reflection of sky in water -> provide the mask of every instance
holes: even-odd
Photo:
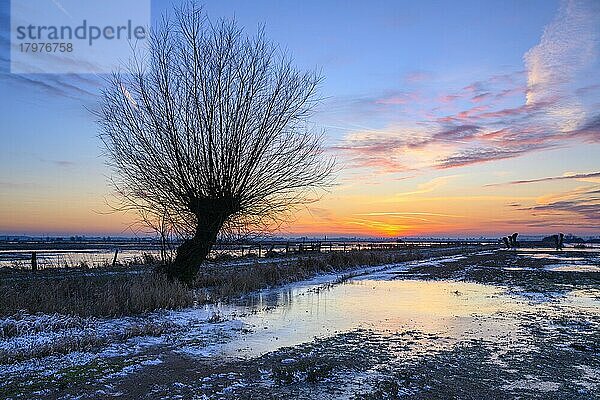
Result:
[[[330,338],[334,341],[364,340],[396,350],[402,348],[402,357],[419,357],[425,353],[452,348],[455,344],[480,339],[498,348],[491,361],[503,364],[502,354],[516,349],[524,354],[531,350],[533,338],[540,337],[536,332],[543,332],[543,338],[564,335],[565,324],[585,335],[597,332],[600,315],[600,289],[589,286],[557,295],[537,292],[513,292],[511,288],[444,280],[436,281],[404,280],[395,279],[400,271],[406,271],[411,265],[434,264],[458,258],[450,257],[444,259],[426,260],[362,269],[363,275],[333,286],[327,283],[336,280],[336,274],[317,276],[310,280],[262,291],[246,297],[233,304],[210,304],[178,310],[157,312],[142,316],[113,319],[96,319],[81,331],[61,330],[53,341],[76,334],[102,335],[146,323],[168,323],[183,329],[158,337],[143,337],[112,345],[102,353],[113,356],[146,357],[148,353],[175,351],[194,357],[250,357],[309,342],[316,338]],[[372,332],[351,336],[335,336],[361,328]],[[20,342],[19,346],[30,346],[27,338],[15,338],[14,343]],[[223,320],[213,319],[216,312]]]
[[[73,249],[61,248],[59,243],[56,248],[24,249],[18,248],[14,249],[0,250],[0,267],[7,267],[30,268],[32,252],[36,252],[37,256],[38,268],[79,267],[83,262],[90,268],[105,266],[112,263],[115,249],[119,248],[118,262],[125,264],[132,262],[141,262],[144,258],[144,254],[151,255],[156,258],[160,257],[159,245],[153,245],[143,248],[137,247],[133,244],[119,245],[101,249],[96,247]],[[240,257],[249,256],[267,259],[267,252],[272,250],[275,256],[283,256],[287,253],[285,243],[276,244],[272,249],[269,245],[263,244],[259,249],[259,245],[245,245],[240,248],[228,248],[217,245],[211,250],[210,257],[218,258],[223,256]],[[347,251],[353,249],[383,246],[396,245],[396,243],[376,242],[378,243],[348,241],[322,246],[322,251]],[[299,243],[293,242],[289,247],[289,251],[293,253],[297,250]],[[425,247],[432,244],[427,242],[419,244]],[[244,258],[238,261],[245,264]],[[310,242],[306,245],[310,249]]]
[[[78,251],[57,249],[51,250],[36,251],[38,268],[80,267],[79,266],[83,263],[90,267],[100,267],[111,264],[115,253],[114,249],[112,250],[82,250]],[[0,251],[0,267],[30,268],[31,264],[32,250],[26,250],[20,251],[11,250],[7,251]],[[119,250],[117,257],[117,262],[126,264],[130,262],[143,262],[145,254],[158,258],[161,253],[157,250],[139,250]]]
[[[505,295],[496,287],[470,283],[441,281],[391,280],[372,280],[365,278],[321,290],[299,288],[277,293],[276,298],[256,296],[249,303],[249,308],[258,311],[238,318],[252,331],[224,345],[210,349],[207,354],[239,354],[248,356],[274,350],[280,347],[297,345],[311,340],[315,337],[325,337],[359,328],[371,329],[383,332],[395,332],[407,330],[418,330],[447,337],[452,341],[461,338],[483,338],[487,339],[514,334],[518,328],[516,322],[503,317],[500,313],[520,311],[524,305]],[[482,319],[478,317],[494,315],[492,319]],[[226,315],[226,307],[219,311]]]
[[[212,309],[225,317],[239,320],[247,332],[233,336],[232,340],[200,349],[184,346],[182,350],[193,354],[210,355],[251,356],[311,341],[314,337],[327,337],[359,328],[375,330],[383,334],[415,330],[445,338],[436,342],[435,346],[447,346],[462,340],[481,339],[497,342],[525,343],[529,334],[522,329],[522,322],[539,313],[545,317],[563,315],[567,312],[576,315],[582,312],[597,314],[600,306],[600,296],[588,291],[573,291],[550,302],[546,297],[532,303],[530,297],[507,293],[503,288],[490,285],[451,281],[394,280],[395,272],[406,269],[408,264],[378,270],[335,286],[308,284],[293,285],[283,289],[264,292],[247,298],[237,306],[219,306]],[[424,346],[432,346],[430,342],[423,342]]]
[[[551,264],[544,267],[545,270],[555,271],[572,272],[600,272],[600,265],[584,264]]]
[[[548,249],[540,248],[530,248],[522,250],[518,250],[517,253],[520,256],[524,256],[529,257],[535,260],[552,260],[561,261],[561,263],[583,264],[592,262],[596,263],[600,263],[600,259],[598,257],[598,247],[589,247],[584,249],[566,248],[560,251],[548,251]],[[574,269],[573,271],[578,271]]]
[[[100,267],[112,262],[115,248],[102,250],[94,249],[69,250],[65,249],[23,250],[0,250],[0,267],[16,267],[29,268],[31,263],[31,252],[36,250],[39,268],[72,267],[78,267],[82,262],[91,267]],[[527,248],[517,250],[517,254],[528,256],[534,259],[559,260],[565,263],[579,263],[587,259],[588,264],[591,260],[600,262],[598,258],[572,256],[573,252],[598,253],[598,248],[578,249],[566,249],[560,252],[550,252],[546,249]],[[152,249],[127,249],[119,248],[118,261],[122,263],[137,262],[144,259],[144,254],[149,254],[155,257],[160,257],[160,251],[156,247]],[[212,257],[227,255],[235,257],[251,254],[257,256],[259,251],[257,246],[249,246],[243,249],[214,249],[211,253]],[[281,255],[285,254],[285,245],[275,246],[275,252]],[[269,247],[264,245],[260,253],[264,258]],[[358,243],[348,242],[347,249],[354,248]],[[332,247],[332,251],[342,250],[341,244],[336,247]],[[448,258],[456,260],[464,258],[462,255]],[[504,269],[523,269],[512,266]],[[484,252],[479,254],[492,254],[492,251]],[[324,246],[324,250],[329,250],[328,246]],[[512,250],[499,250],[503,251],[514,251]]]

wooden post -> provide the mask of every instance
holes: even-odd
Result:
[[[37,271],[37,256],[36,252],[32,252],[31,264],[32,270],[33,272]]]
[[[259,242],[258,249],[258,257],[261,258],[262,250],[262,246]]]
[[[115,249],[115,252],[112,263],[112,264],[113,269],[116,265],[118,253],[119,250],[117,249],[119,248]]]
[[[286,242],[285,253],[287,255],[289,251],[289,242]]]

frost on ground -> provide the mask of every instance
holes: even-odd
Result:
[[[560,263],[596,265],[597,254],[537,256],[527,253],[487,251],[465,256],[444,257],[355,270],[345,275],[321,275],[311,280],[253,293],[227,304],[212,304],[176,311],[160,311],[137,317],[115,318],[91,318],[19,313],[0,320],[0,398],[191,398],[315,398],[321,399],[345,397],[357,399],[408,398],[538,398],[595,398],[600,388],[600,293],[598,272],[573,268],[557,271],[545,266]]]
[[[106,381],[127,375],[153,362],[160,363],[160,353],[172,349],[190,354],[208,356],[220,353],[219,345],[232,337],[249,331],[238,318],[250,312],[256,313],[274,306],[267,300],[270,295],[275,301],[279,291],[304,286],[311,287],[340,279],[338,274],[324,274],[302,283],[293,283],[278,289],[259,291],[257,297],[266,299],[264,305],[256,305],[250,310],[241,299],[241,305],[210,304],[176,311],[160,311],[141,316],[116,318],[102,318],[70,316],[58,314],[49,315],[40,313],[33,315],[22,311],[0,320],[0,394],[28,398],[33,393],[48,395],[47,390],[35,391],[36,387],[51,385],[65,385],[68,381],[95,380]],[[365,273],[382,267],[356,269],[356,274]]]

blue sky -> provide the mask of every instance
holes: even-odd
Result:
[[[416,234],[448,235],[493,234],[514,227],[533,233],[562,228],[587,235],[600,230],[596,196],[597,177],[559,179],[527,184],[508,184],[513,181],[596,173],[600,170],[597,159],[599,137],[597,107],[600,103],[598,49],[600,18],[599,5],[592,1],[571,2],[549,1],[375,1],[239,1],[204,1],[204,8],[210,18],[233,17],[251,34],[263,23],[268,37],[292,54],[300,69],[320,68],[325,79],[320,92],[325,99],[313,120],[326,134],[328,145],[342,165],[338,186],[318,205],[304,211],[288,232],[387,235]],[[0,108],[2,112],[0,142],[0,233],[58,234],[65,233],[125,233],[131,218],[105,213],[110,191],[93,114],[102,80],[102,75],[18,75],[9,73],[8,6],[4,1],[0,9]],[[430,221],[392,219],[388,216],[422,212],[432,214]],[[170,9],[173,2],[152,2],[153,19]],[[462,216],[461,223],[436,218],[445,211]],[[318,227],[325,221],[332,228],[329,233]],[[561,227],[556,220],[571,220]]]

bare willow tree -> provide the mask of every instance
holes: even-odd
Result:
[[[245,232],[267,229],[297,206],[315,198],[315,191],[330,183],[333,160],[324,153],[321,134],[314,133],[307,121],[318,101],[317,91],[321,78],[318,73],[301,71],[294,67],[291,58],[266,38],[262,30],[250,37],[233,21],[224,20],[214,23],[206,18],[198,6],[189,4],[174,12],[174,18],[166,18],[160,27],[149,35],[146,52],[136,54],[123,72],[114,73],[103,92],[101,107],[98,113],[102,139],[113,173],[113,182],[124,209],[135,209],[150,226],[160,226],[161,232],[173,232],[184,240],[177,249],[174,262],[168,267],[171,274],[185,281],[192,280],[220,234],[224,232]]]

